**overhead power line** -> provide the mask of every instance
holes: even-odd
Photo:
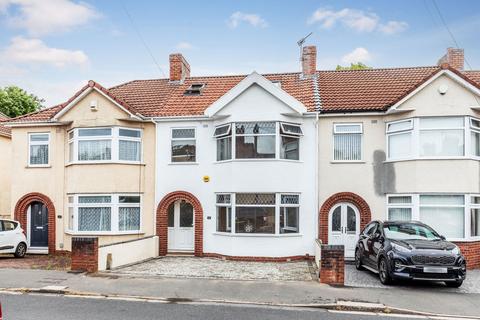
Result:
[[[166,74],[165,73],[156,60],[150,49],[148,45],[142,36],[133,19],[123,1],[120,1],[125,12],[135,32],[142,43],[147,52],[160,72],[162,76],[166,78]]]

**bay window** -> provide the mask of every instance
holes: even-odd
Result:
[[[391,122],[386,124],[387,144],[387,160],[423,159],[476,157],[480,157],[480,120],[473,118],[456,116],[454,117],[426,117],[409,119]]]
[[[142,131],[139,129],[111,127],[105,128],[78,128],[74,129],[69,132],[69,162],[85,162],[89,163],[102,162],[141,162],[141,142]]]
[[[257,193],[237,193],[229,194],[221,193],[216,195],[217,219],[216,223],[217,227],[217,232],[240,234],[264,234],[268,235],[283,234],[299,234],[299,216],[300,212],[299,195],[295,194]]]
[[[196,133],[195,128],[177,128],[171,130],[171,162],[196,162]]]
[[[49,147],[50,133],[31,133],[28,135],[29,147],[29,163],[28,161],[29,166],[43,166],[48,165],[49,161]]]
[[[68,225],[71,232],[80,233],[89,233],[100,234],[140,232],[141,210],[141,195],[119,195],[115,194],[97,195],[72,195],[68,197],[68,206],[69,218]]]
[[[300,142],[300,138],[303,134],[301,126],[297,124],[270,121],[272,122],[240,122],[221,125],[216,127],[213,136],[216,140],[217,150],[216,160],[219,161],[229,160],[235,157],[235,159],[278,159],[299,160]]]
[[[461,240],[473,238],[480,236],[480,196],[467,194],[395,194],[391,195],[387,195],[387,220],[418,220],[432,227],[440,234],[451,240]]]
[[[358,161],[362,160],[362,139],[363,127],[361,123],[345,123],[343,124],[334,124],[333,139],[334,150],[333,159],[335,161]]]

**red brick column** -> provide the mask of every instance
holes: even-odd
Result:
[[[344,286],[344,245],[321,245],[321,264],[320,268],[319,277],[320,282],[326,284]]]
[[[357,207],[359,211],[360,217],[360,229],[363,229],[367,223],[371,222],[371,214],[370,207],[364,199],[358,195],[350,192],[340,192],[342,193],[337,193],[329,197],[323,204],[320,210],[319,215],[319,225],[318,236],[324,244],[328,244],[328,217],[331,209],[335,205],[341,202],[351,203]]]
[[[86,272],[93,273],[98,271],[98,238],[92,237],[73,237],[72,240],[71,265],[71,271],[82,271]]]
[[[195,239],[194,252],[195,256],[203,256],[203,209],[199,200],[191,193],[184,191],[176,191],[168,194],[161,200],[157,208],[156,219],[156,233],[159,238],[159,255],[166,255],[168,251],[168,207],[174,202],[178,200],[183,200],[191,204],[194,209],[194,232]]]
[[[28,208],[32,202],[40,202],[44,204],[47,208],[48,212],[48,253],[53,255],[56,251],[56,243],[55,239],[56,231],[56,213],[55,208],[52,201],[47,196],[40,193],[30,193],[25,195],[17,201],[15,208],[14,214],[15,220],[19,221],[23,229],[27,232],[27,212]]]

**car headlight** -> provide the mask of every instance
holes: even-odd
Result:
[[[393,243],[392,244],[392,249],[397,252],[408,253],[412,251],[407,248],[403,246]]]
[[[451,250],[453,251],[451,251],[453,255],[457,255],[461,254],[461,251],[459,247],[457,246],[453,249]]]

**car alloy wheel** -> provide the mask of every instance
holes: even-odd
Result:
[[[361,259],[361,256],[360,249],[357,249],[355,253],[355,266],[357,270],[363,270]]]
[[[379,266],[379,275],[381,283],[386,285],[391,283],[391,279],[389,273],[387,263],[385,259],[383,257],[380,261]]]
[[[23,243],[22,243],[18,244],[18,245],[14,255],[18,258],[23,258],[25,256],[26,252],[26,245]]]

